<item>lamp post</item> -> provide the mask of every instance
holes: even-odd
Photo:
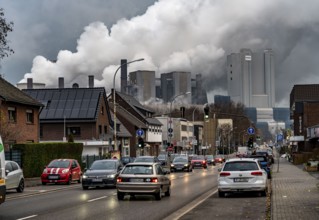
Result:
[[[143,58],[139,59],[138,59],[127,62],[120,65],[116,70],[114,74],[113,81],[113,101],[114,117],[114,126],[113,124],[114,132],[114,148],[117,147],[117,134],[116,117],[116,96],[115,85],[115,81],[116,75],[119,69],[121,69],[122,66],[130,64],[130,63],[142,61],[145,59]]]
[[[171,123],[172,123],[171,119],[172,105],[176,98],[180,96],[186,95],[192,93],[190,92],[184,92],[186,93],[182,93],[177,95],[172,98],[170,102],[169,117],[169,128],[167,130],[167,135],[168,143],[172,144],[171,143],[171,135],[172,135],[170,131],[169,133],[169,129],[171,132]],[[170,156],[168,162],[169,162],[168,166],[169,164],[169,170],[170,168]]]

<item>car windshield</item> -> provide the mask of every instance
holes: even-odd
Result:
[[[216,158],[224,158],[224,156],[222,155],[216,155]]]
[[[158,155],[158,159],[161,160],[165,160],[166,159],[166,155]]]
[[[258,161],[263,162],[267,162],[267,160],[263,157],[254,157],[252,158],[256,158]]]
[[[213,155],[209,155],[208,154],[207,159],[213,159],[214,158]]]
[[[112,161],[94,161],[90,168],[90,169],[95,170],[112,170],[116,169],[116,162]]]
[[[177,157],[179,158],[174,158],[173,162],[187,162],[187,159],[182,157]]]
[[[136,158],[134,162],[152,162],[155,160],[151,157],[139,157],[141,158]]]
[[[68,168],[70,164],[70,161],[66,160],[55,160],[51,162],[50,163],[48,166],[48,168]]]
[[[259,170],[257,163],[252,161],[236,161],[234,162],[230,162],[226,163],[223,169],[223,171],[244,171]]]
[[[153,173],[153,169],[151,165],[133,165],[131,166],[127,166],[123,169],[122,174],[139,174],[152,175]]]

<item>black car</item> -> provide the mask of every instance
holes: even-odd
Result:
[[[134,162],[135,158],[136,157],[132,157],[124,156],[126,157],[121,157],[121,159],[120,159],[123,165],[125,165],[129,163]]]
[[[190,160],[189,161],[188,157],[175,157],[172,163],[171,162],[171,166],[170,168],[171,172],[182,171],[192,172],[193,167]]]
[[[207,155],[206,158],[207,164],[210,165],[215,165],[213,166],[217,165],[215,163],[215,159],[213,155]]]
[[[121,161],[117,159],[104,159],[102,160],[97,160],[93,162],[89,169],[85,170],[85,171],[82,177],[82,188],[85,190],[89,188],[90,187],[105,187],[110,186],[115,187],[116,185],[116,181],[119,173],[123,167],[123,165]]]
[[[168,165],[167,164],[168,160],[168,156],[165,154],[162,154],[158,155],[157,159],[159,160],[162,166]]]

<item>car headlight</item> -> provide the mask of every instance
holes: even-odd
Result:
[[[47,174],[48,173],[48,169],[45,168],[43,171],[44,174]]]
[[[84,179],[88,178],[88,176],[84,174],[82,175],[82,179]]]
[[[115,174],[109,174],[111,175],[107,175],[107,178],[115,178]]]
[[[64,169],[63,171],[62,169],[62,174],[65,174],[69,172],[69,169]]]
[[[174,167],[174,164],[171,164],[171,167]]]
[[[188,167],[190,165],[188,164],[184,164],[185,167]]]

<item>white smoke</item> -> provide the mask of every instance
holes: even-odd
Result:
[[[89,24],[84,30],[77,42],[76,52],[61,50],[58,54],[56,62],[52,62],[41,56],[34,57],[31,73],[26,73],[22,82],[26,82],[27,78],[32,77],[35,81],[44,83],[49,87],[55,87],[58,83],[58,77],[63,76],[67,86],[76,82],[83,86],[87,86],[87,75],[95,75],[95,86],[105,86],[108,92],[112,87],[113,77],[121,59],[132,60],[142,58],[146,60],[129,65],[128,71],[145,70],[155,70],[158,77],[161,73],[175,71],[189,71],[194,75],[199,73],[203,74],[204,85],[211,95],[219,91],[224,94],[227,88],[225,66],[226,56],[232,52],[238,53],[241,48],[249,48],[256,52],[269,48],[274,49],[276,62],[276,93],[277,103],[286,104],[293,84],[306,83],[307,76],[314,78],[317,74],[317,65],[319,44],[317,44],[319,15],[316,11],[319,7],[319,1],[313,0],[302,3],[296,0],[270,0],[266,1],[246,0],[237,1],[229,0],[159,0],[142,15],[129,19],[122,19],[108,29],[105,24],[99,21]],[[119,73],[116,82],[116,87],[120,87]]]

